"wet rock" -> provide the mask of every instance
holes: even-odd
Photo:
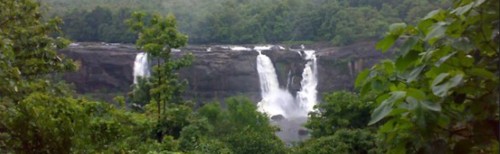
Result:
[[[309,133],[309,131],[305,129],[299,129],[301,130],[297,130],[299,131],[297,132],[299,136],[307,136]]]
[[[285,119],[283,115],[275,115],[271,117],[271,120],[276,121],[280,121],[284,119]]]

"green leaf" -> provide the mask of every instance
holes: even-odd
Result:
[[[457,49],[463,51],[470,51],[474,49],[475,48],[473,42],[472,44],[471,40],[464,38],[458,38],[454,40],[451,44],[451,46],[455,49]]]
[[[424,20],[433,19],[438,21],[442,21],[446,18],[445,11],[441,9],[436,9],[438,10],[434,10],[430,12],[423,18],[421,19]]]
[[[438,111],[437,112],[441,111],[441,105],[439,103],[435,103],[428,101],[420,101],[421,105],[427,109],[434,111]]]
[[[355,81],[355,87],[359,87],[363,86],[366,81],[369,74],[370,74],[370,70],[366,69],[359,73]]]
[[[395,66],[393,61],[389,60],[385,60],[382,62],[385,72],[388,74],[393,74],[394,72]]]
[[[463,80],[463,76],[464,75],[460,74],[457,75],[445,82],[443,82],[445,78],[449,76],[449,74],[447,73],[443,73],[439,75],[438,75],[432,84],[432,90],[434,95],[441,97],[445,97],[450,89],[455,87],[459,85],[462,81]],[[443,84],[440,84],[441,83]]]
[[[435,66],[438,67],[451,57],[455,55],[457,52],[455,52],[457,51],[453,52],[439,59],[439,61],[435,63]]]
[[[425,34],[427,34],[429,31],[430,27],[434,25],[435,23],[434,21],[430,20],[424,20],[420,22],[419,22],[417,26],[419,30],[420,30]]]
[[[420,66],[412,70],[412,71],[407,78],[406,82],[409,83],[416,80],[419,76],[421,72],[422,72],[425,67],[425,65],[421,65],[423,66]]]
[[[422,100],[426,99],[426,95],[422,90],[413,88],[411,88],[407,90],[407,95],[413,97],[418,100]]]
[[[435,86],[440,83],[447,77],[449,76],[449,73],[442,73],[438,75],[433,81],[432,86]]]
[[[391,112],[393,108],[390,106],[386,104],[382,104],[373,111],[371,120],[368,125],[372,125],[379,121],[385,117]]]
[[[474,3],[474,7],[476,7],[484,3],[486,0],[476,0]]]
[[[398,38],[400,36],[396,36],[391,34],[389,35],[388,35],[381,40],[382,41],[377,42],[376,47],[377,50],[381,50],[382,52],[383,53],[387,51],[391,46],[392,48],[392,46]]]
[[[406,97],[406,103],[403,104],[399,107],[407,109],[408,110],[413,110],[417,107],[418,103],[418,100],[413,97],[409,96],[410,97]]]
[[[471,10],[471,9],[474,5],[474,2],[472,2],[467,5],[462,6],[455,9],[450,12],[458,16],[461,16],[467,12]]]
[[[407,26],[405,23],[394,23],[395,24],[391,24],[389,27],[389,32],[390,34],[398,36],[402,34]]]
[[[434,25],[430,31],[426,36],[424,39],[424,40],[428,41],[431,45],[435,43],[436,41],[444,36],[447,29],[446,24],[445,22],[439,22],[435,24]]]
[[[371,116],[371,119],[368,125],[371,125],[379,121],[385,117],[391,112],[393,108],[392,107],[394,104],[395,103],[405,97],[406,93],[405,91],[393,91],[395,92],[391,92],[391,96],[383,101],[380,106],[377,107],[373,112]]]
[[[471,56],[461,55],[460,59],[458,59],[461,65],[467,67],[472,67],[474,64],[475,59]]]
[[[414,37],[411,37],[406,41],[405,42],[400,48],[400,51],[402,56],[406,56],[406,55],[418,41],[418,39]]]
[[[396,68],[398,71],[402,71],[406,70],[409,66],[418,60],[419,56],[417,51],[411,50],[413,51],[407,52],[409,53],[404,56],[399,56],[395,63]]]
[[[468,75],[469,74],[480,77],[487,79],[494,79],[496,78],[495,74],[483,68],[473,68],[469,71]]]

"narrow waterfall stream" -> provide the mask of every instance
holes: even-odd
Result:
[[[135,59],[133,71],[133,76],[134,82],[132,83],[136,84],[138,83],[138,79],[139,77],[143,77],[146,78],[150,76],[150,72],[147,53],[142,52],[137,54]]]

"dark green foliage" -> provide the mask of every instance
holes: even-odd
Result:
[[[375,144],[376,136],[372,131],[364,129],[347,129],[343,128],[336,130],[335,135],[324,136],[317,138],[312,139],[308,141],[297,150],[293,153],[302,153],[307,154],[311,153],[320,154],[343,153],[361,154],[364,153],[379,153]]]
[[[124,29],[121,15],[123,11],[118,9],[130,8],[134,10],[147,10],[153,12],[174,13],[179,20],[179,29],[190,36],[190,43],[229,43],[233,44],[260,43],[277,43],[291,41],[329,41],[336,45],[345,45],[353,42],[381,38],[389,23],[402,21],[412,23],[416,22],[424,13],[436,8],[448,5],[448,0],[437,1],[421,0],[417,1],[411,0],[358,0],[354,1],[342,0],[254,0],[250,1],[228,0],[153,0],[146,1],[134,0],[119,1],[115,0],[106,1],[94,0],[79,1],[69,0],[49,0],[45,3],[52,5],[59,5],[66,4],[65,8],[53,8],[62,12],[55,13],[63,17],[68,25],[64,30],[70,38],[81,41],[131,42],[130,34]],[[105,10],[115,12],[112,16],[112,21],[104,21],[100,23],[98,19],[108,18],[109,14]],[[67,8],[73,9],[80,15],[64,14]],[[84,16],[95,19],[91,22],[85,22]],[[102,25],[97,28],[90,28],[95,24]],[[73,5],[81,5],[85,8],[76,7]],[[73,22],[82,22],[74,25]],[[117,2],[121,5],[116,6]],[[90,12],[85,11],[94,9]]]
[[[367,126],[367,124],[370,119],[370,113],[371,106],[367,103],[357,94],[349,92],[335,92],[324,96],[324,102],[319,104],[315,107],[319,111],[310,113],[310,117],[305,126],[311,130],[311,138],[294,149],[294,153],[376,153],[381,152],[377,147],[376,135],[374,126]]]
[[[365,128],[370,118],[370,104],[365,102],[360,99],[359,95],[348,92],[337,92],[325,95],[323,100],[326,100],[315,107],[320,111],[310,113],[310,117],[306,127],[310,129],[314,138],[318,138],[324,136],[333,135],[338,129],[343,128],[356,129],[361,128]]]
[[[427,153],[431,152],[444,153],[498,153],[499,137],[498,133],[499,109],[498,99],[499,49],[499,1],[493,0],[456,0],[453,8],[445,10],[440,9],[429,12],[416,26],[409,25],[402,23],[391,25],[387,36],[377,44],[377,48],[383,51],[388,50],[398,38],[402,38],[406,42],[400,47],[399,54],[394,61],[386,60],[359,74],[356,84],[361,90],[361,94],[365,95],[368,91],[376,93],[377,98],[372,100],[378,106],[373,110],[370,124],[382,123],[378,133],[391,153]]]
[[[151,97],[150,92],[152,84],[145,78],[139,77],[137,80],[138,83],[133,85],[133,91],[128,95],[130,95],[130,99],[129,103],[132,109],[133,109],[136,111],[144,112],[144,106],[150,102],[151,101]]]
[[[257,112],[254,104],[246,98],[237,97],[235,98],[230,98],[226,100],[227,105],[227,109],[222,109],[218,103],[211,103],[205,105],[197,111],[197,116],[199,120],[184,128],[181,134],[181,145],[185,145],[186,149],[197,151],[207,151],[203,148],[214,148],[223,153],[231,152],[238,153],[285,153],[286,150],[282,141],[274,135],[275,128],[270,125],[268,117],[261,113]],[[212,142],[214,144],[207,144]]]
[[[73,128],[82,126],[83,121],[75,121],[74,118],[82,115],[75,99],[67,97],[68,91],[60,84],[54,83],[47,78],[52,73],[62,72],[75,69],[75,65],[71,61],[57,54],[55,50],[65,47],[69,41],[61,38],[52,38],[47,34],[59,32],[57,25],[61,20],[55,19],[46,22],[41,22],[41,16],[39,10],[39,5],[35,2],[27,0],[21,1],[0,1],[1,10],[0,15],[0,152],[32,153],[37,151],[46,152],[56,151],[69,152],[72,146],[76,144],[73,139],[78,135],[79,130]]]
[[[128,27],[125,23],[125,20],[131,17],[132,10],[126,8],[115,11],[117,12],[113,12],[108,8],[101,7],[97,7],[91,11],[79,10],[74,10],[63,16],[63,21],[64,23],[61,28],[64,32],[65,36],[75,41],[105,42],[128,43],[133,43],[136,39],[136,35],[130,31]]]

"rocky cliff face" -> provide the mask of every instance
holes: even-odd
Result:
[[[199,102],[204,102],[212,100],[222,100],[227,97],[237,95],[244,95],[257,102],[260,98],[260,89],[258,76],[256,68],[256,57],[258,53],[254,51],[240,51],[230,50],[222,46],[188,46],[173,54],[180,56],[187,52],[193,53],[195,60],[192,66],[179,71],[180,77],[188,80],[189,84],[186,95],[190,99]],[[92,93],[96,94],[113,93],[125,93],[129,91],[133,82],[132,71],[135,57],[138,52],[132,45],[92,43],[72,44],[69,48],[59,51],[63,54],[76,60],[80,65],[80,69],[76,72],[65,74],[64,79],[76,86],[79,93]],[[374,42],[364,42],[345,47],[310,47],[317,51],[318,61],[318,75],[319,83],[318,88],[319,94],[337,90],[352,90],[355,77],[359,71],[372,65],[386,56],[374,50]],[[272,48],[274,49],[261,52],[272,59],[277,72],[280,84],[284,88],[288,88],[293,94],[300,89],[300,83],[305,62],[299,54],[285,46],[286,49]]]

